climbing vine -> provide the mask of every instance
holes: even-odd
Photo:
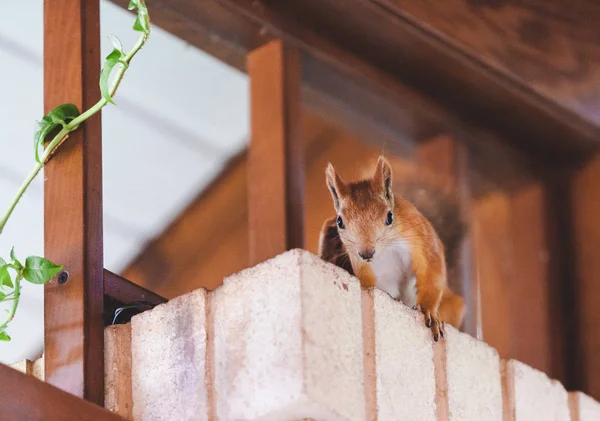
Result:
[[[131,0],[127,9],[138,11],[133,29],[141,34],[134,46],[127,52],[123,51],[120,41],[115,37],[110,37],[114,48],[107,57],[101,70],[99,83],[102,97],[96,104],[81,114],[74,104],[63,104],[52,110],[38,122],[34,136],[34,153],[35,165],[19,189],[0,222],[0,236],[18,203],[31,183],[45,165],[67,139],[70,133],[78,129],[81,124],[99,111],[109,103],[115,104],[113,98],[123,77],[133,58],[145,44],[150,34],[150,21],[148,11],[144,0]],[[11,338],[7,331],[8,325],[13,319],[17,310],[21,293],[21,284],[23,280],[35,284],[45,284],[60,272],[64,268],[40,256],[28,256],[23,263],[17,257],[13,246],[8,262],[0,257],[0,303],[12,302],[4,317],[0,316],[0,341],[10,341]],[[49,139],[50,135],[58,130],[58,133]],[[114,72],[113,82],[109,82]]]

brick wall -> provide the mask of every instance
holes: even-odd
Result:
[[[201,420],[222,421],[245,420],[278,421],[310,419],[317,421],[365,420],[456,421],[462,420],[493,421],[585,421],[600,420],[600,404],[584,394],[567,392],[560,383],[519,361],[503,361],[492,347],[452,328],[441,342],[434,343],[421,315],[377,290],[362,291],[356,278],[304,251],[293,250],[226,279],[222,287],[210,293],[197,290],[134,317],[130,324],[106,328],[106,406],[126,418],[138,421],[161,420]]]

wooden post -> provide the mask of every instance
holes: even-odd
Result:
[[[470,213],[471,203],[471,190],[470,192],[468,157],[466,146],[459,143],[449,136],[444,135],[432,139],[419,145],[417,151],[417,160],[419,164],[435,172],[454,189],[456,189],[460,202],[461,212],[468,217]],[[467,309],[462,329],[475,337],[481,338],[481,321],[479,291],[479,278],[473,275],[471,252],[471,241],[472,233],[469,231],[462,245],[457,272],[450,280],[450,287],[463,296]]]
[[[103,247],[101,117],[97,114],[85,122],[76,132],[72,133],[59,152],[45,167],[45,257],[64,266],[69,278],[61,285],[55,279],[45,286],[45,374],[47,382],[75,395],[102,405],[104,392],[103,343]],[[44,108],[46,113],[62,103],[74,103],[80,111],[87,109],[99,100],[100,42],[99,0],[44,0]]]
[[[575,285],[574,310],[576,323],[574,327],[576,343],[570,345],[574,348],[574,355],[578,357],[576,366],[571,368],[577,371],[574,381],[576,386],[596,399],[600,399],[600,343],[599,329],[600,325],[600,257],[600,196],[600,154],[593,159],[574,177],[572,185],[572,216],[574,233],[575,263],[575,271],[572,281]]]
[[[488,192],[473,202],[474,246],[474,258],[477,263],[481,287],[482,327],[482,339],[499,351],[500,357],[517,359],[565,383],[565,366],[562,345],[566,340],[564,333],[564,312],[561,304],[556,306],[557,284],[562,281],[559,269],[561,256],[557,254],[555,227],[558,221],[554,215],[550,199],[553,193],[551,184],[544,178],[535,178],[519,184],[518,188],[506,188]],[[561,242],[560,249],[561,254],[565,246]]]
[[[301,119],[301,65],[300,54],[297,49],[287,46],[281,40],[274,40],[250,53],[248,57],[248,69],[251,87],[251,140],[248,165],[248,179],[250,264],[253,265],[292,248],[302,248],[304,241],[304,190],[303,147],[300,133]]]

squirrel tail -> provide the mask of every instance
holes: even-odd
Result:
[[[412,203],[432,225],[444,245],[447,265],[449,269],[454,268],[458,262],[462,242],[466,235],[467,229],[467,223],[461,211],[458,195],[448,186],[431,174],[424,170],[420,169],[396,175],[396,170],[392,184],[394,192]]]

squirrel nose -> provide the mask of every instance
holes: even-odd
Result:
[[[365,250],[358,252],[359,257],[364,260],[368,262],[368,261],[372,260],[373,257],[375,253],[375,250],[373,249],[365,249]]]

